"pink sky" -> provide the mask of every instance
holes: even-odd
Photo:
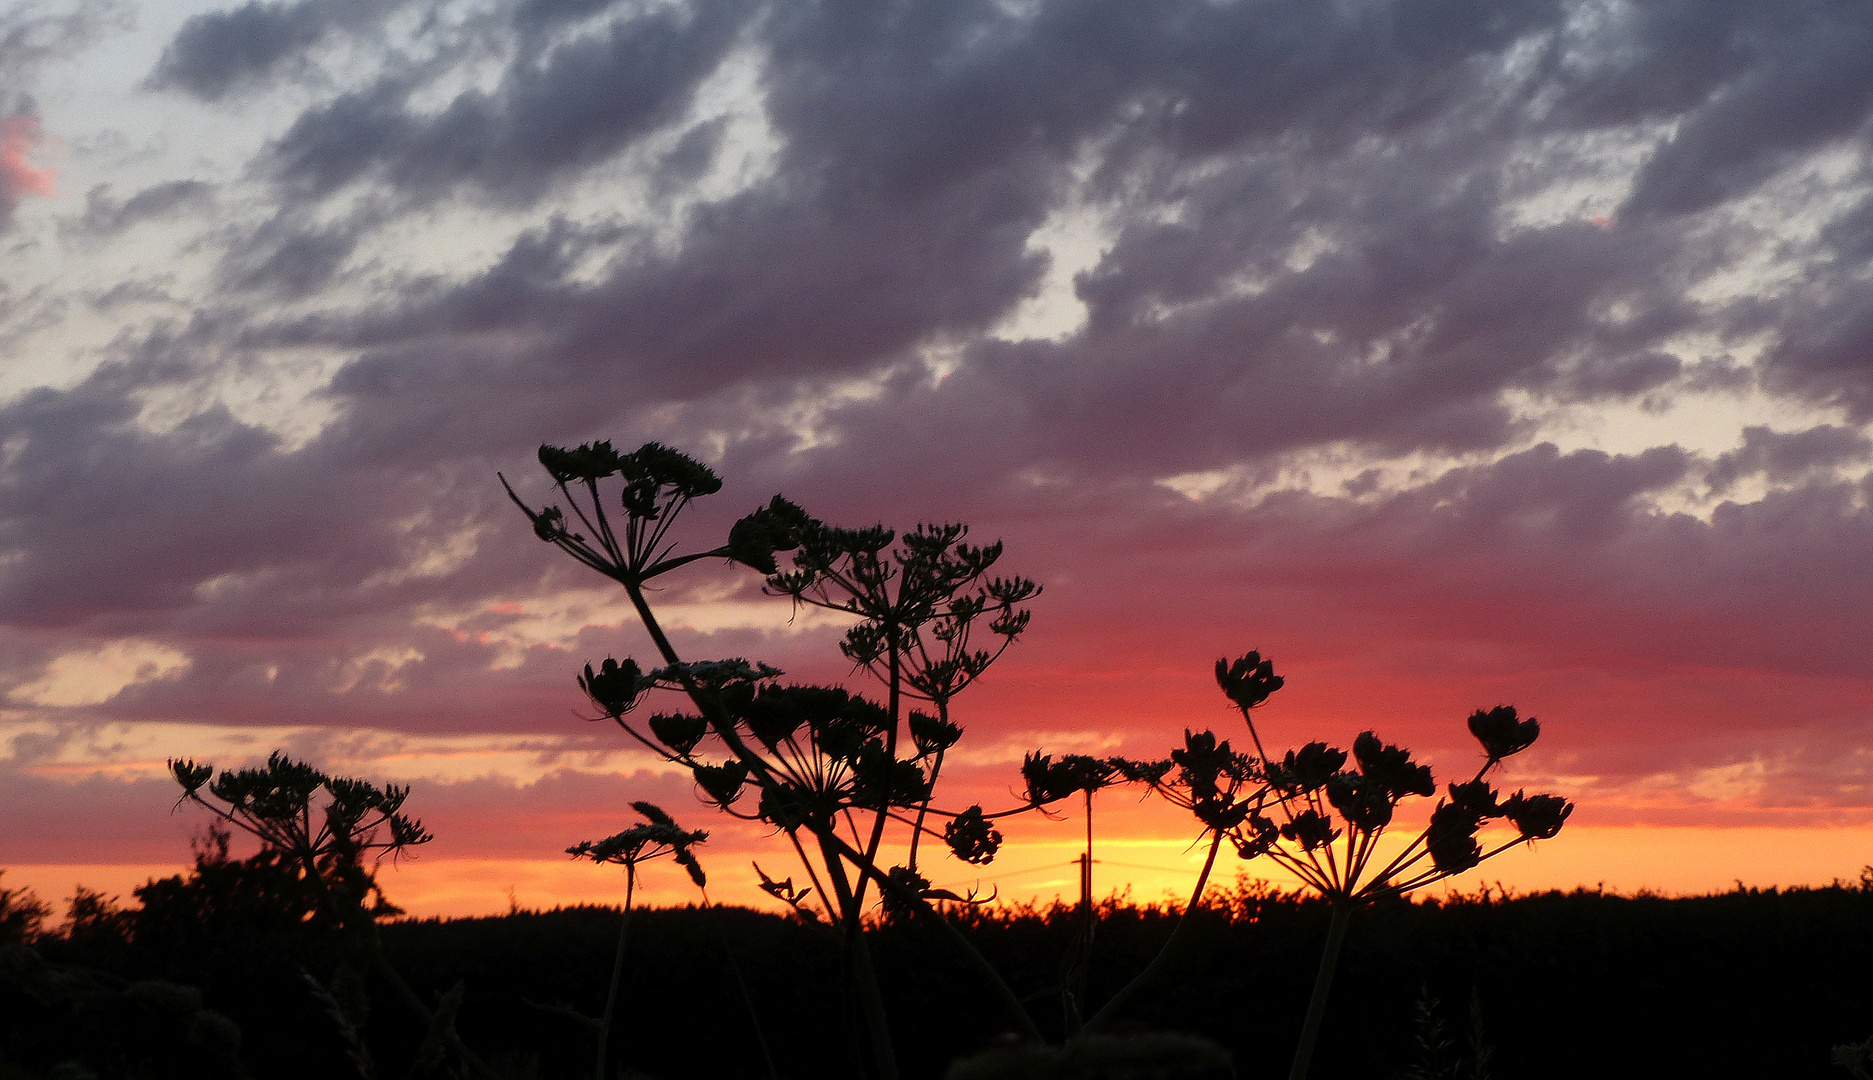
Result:
[[[790,873],[770,842],[712,823],[684,784],[580,716],[579,666],[647,649],[622,600],[534,539],[495,478],[542,499],[537,445],[664,440],[710,463],[727,484],[688,520],[683,542],[703,547],[777,491],[836,524],[966,521],[1044,588],[1028,635],[959,706],[971,752],[952,777],[956,802],[1005,798],[1024,750],[1162,755],[1186,729],[1236,724],[1208,675],[1215,657],[1262,649],[1289,678],[1267,721],[1283,746],[1375,729],[1456,775],[1476,754],[1461,724],[1472,709],[1510,702],[1545,725],[1505,782],[1565,794],[1580,807],[1556,842],[1506,856],[1461,882],[1691,890],[1851,879],[1872,857],[1873,663],[1865,646],[1873,593],[1873,236],[1873,15],[1792,5],[1330,4],[942,3],[841,18],[828,6],[713,0],[650,7],[499,2],[487,11],[293,0],[230,10],[193,2],[141,12],[59,2],[0,13],[0,798],[0,868],[52,898],[82,882],[119,893],[184,861],[193,828],[161,766],[178,754],[235,766],[282,748],[333,771],[404,784],[440,839],[388,882],[415,912],[472,912],[606,897],[617,882],[558,853],[629,824],[628,800],[653,796],[711,839],[722,899],[747,899],[751,858]],[[763,658],[801,679],[846,680],[832,620],[794,617],[750,574],[703,564],[658,594],[687,656]],[[1189,873],[1179,822],[1109,795],[1100,883],[1154,897]],[[1007,895],[1047,892],[1076,825],[1032,821],[1005,858]]]

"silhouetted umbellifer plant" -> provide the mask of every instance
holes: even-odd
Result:
[[[963,524],[921,525],[903,534],[881,526],[853,530],[828,526],[779,496],[734,524],[722,545],[679,554],[669,530],[684,507],[722,486],[713,471],[656,442],[624,454],[602,442],[569,449],[542,447],[539,457],[567,507],[533,508],[507,489],[540,538],[621,585],[659,653],[659,667],[610,658],[586,668],[577,681],[603,715],[657,756],[688,769],[706,800],[730,816],[771,826],[784,836],[805,870],[802,885],[761,874],[764,889],[806,916],[817,907],[842,930],[879,1072],[896,1075],[886,1020],[865,941],[863,919],[874,884],[889,912],[924,914],[951,935],[1026,1037],[1040,1037],[1025,1009],[993,969],[930,904],[973,899],[933,888],[919,869],[924,838],[940,839],[959,860],[978,865],[992,861],[1003,839],[995,821],[1125,778],[1119,767],[1093,759],[1032,757],[1023,771],[1030,799],[997,813],[975,806],[945,811],[932,802],[946,756],[964,734],[951,706],[1024,631],[1038,586],[1025,578],[990,576],[1002,546],[970,544]],[[841,687],[781,684],[779,670],[749,659],[689,660],[678,655],[650,604],[646,585],[662,575],[702,559],[726,559],[758,571],[769,594],[850,617],[840,651],[879,683],[883,701],[873,701]],[[646,695],[660,689],[680,691],[695,711],[639,714]],[[887,849],[905,851],[903,864],[884,866]]]
[[[256,837],[267,848],[287,858],[320,900],[315,917],[337,927],[359,927],[379,916],[401,913],[384,897],[375,880],[375,859],[398,854],[433,839],[417,820],[401,813],[409,789],[390,786],[380,788],[363,781],[331,776],[276,751],[263,767],[223,771],[216,777],[212,765],[199,765],[189,760],[170,760],[169,769],[183,790],[182,800],[204,807],[224,823]]]
[[[301,887],[315,900],[310,919],[342,933],[359,948],[364,960],[429,1027],[425,1053],[437,1055],[450,1048],[473,1073],[490,1078],[494,1072],[459,1041],[452,1022],[462,987],[458,986],[433,1009],[412,989],[386,957],[378,935],[377,918],[402,913],[385,898],[376,881],[376,866],[383,857],[394,857],[434,839],[418,820],[402,812],[410,789],[330,775],[276,751],[264,766],[215,772],[213,766],[186,760],[169,761],[170,772],[183,789],[181,800],[208,809],[220,822],[256,837],[281,868],[298,875]],[[355,972],[342,966],[331,990],[313,984],[335,1008],[335,1020],[361,1027],[363,1018],[354,1009],[339,1016],[340,984],[357,980]]]
[[[1168,799],[1191,810],[1211,840],[1197,898],[1220,847],[1226,840],[1242,859],[1267,858],[1292,873],[1331,904],[1328,935],[1289,1079],[1299,1080],[1307,1074],[1350,918],[1359,907],[1443,880],[1519,844],[1556,836],[1574,807],[1560,796],[1518,792],[1504,799],[1485,778],[1506,759],[1534,744],[1541,725],[1507,705],[1474,712],[1467,725],[1484,752],[1483,764],[1467,782],[1449,784],[1420,832],[1400,849],[1382,852],[1382,839],[1404,799],[1438,794],[1431,770],[1368,731],[1355,738],[1351,752],[1314,741],[1275,760],[1266,750],[1252,713],[1284,685],[1271,662],[1253,651],[1238,659],[1217,661],[1216,681],[1244,718],[1254,753],[1239,752],[1211,732],[1189,733],[1157,787]],[[1509,830],[1486,849],[1478,837],[1489,822],[1502,822]]]
[[[819,908],[842,932],[878,1072],[895,1078],[889,1031],[863,934],[868,891],[875,883],[888,914],[921,914],[950,934],[1026,1039],[1041,1039],[1020,999],[931,903],[975,899],[933,889],[918,868],[922,839],[939,838],[956,858],[978,866],[992,861],[1003,842],[996,820],[1082,796],[1121,783],[1145,783],[1197,816],[1210,850],[1184,917],[1199,906],[1220,846],[1280,863],[1331,901],[1335,913],[1293,1075],[1304,1076],[1348,917],[1357,906],[1461,872],[1509,844],[1484,852],[1474,839],[1485,821],[1506,820],[1519,830],[1514,842],[1553,836],[1572,807],[1554,796],[1497,797],[1483,780],[1496,763],[1532,743],[1539,726],[1503,706],[1471,718],[1488,758],[1473,780],[1453,787],[1408,848],[1375,867],[1378,842],[1402,798],[1435,794],[1430,771],[1368,733],[1348,753],[1315,743],[1273,761],[1250,720],[1254,754],[1240,753],[1212,733],[1190,733],[1165,762],[1031,753],[1021,766],[1026,801],[1001,811],[940,809],[932,799],[946,757],[963,734],[951,706],[1025,630],[1037,585],[1027,579],[990,577],[1002,545],[970,545],[963,525],[921,525],[908,532],[830,527],[779,496],[734,524],[722,545],[680,554],[671,527],[684,507],[722,487],[708,467],[655,442],[625,454],[602,442],[569,449],[542,447],[538,456],[567,506],[532,507],[506,488],[539,537],[622,586],[660,656],[657,667],[611,658],[585,668],[577,681],[602,714],[652,753],[689,771],[707,802],[735,818],[764,823],[784,836],[805,870],[803,884],[759,874],[765,890],[808,918]],[[780,670],[750,659],[688,660],[678,655],[651,606],[647,585],[664,574],[704,559],[725,559],[762,573],[767,593],[851,618],[840,651],[879,682],[884,699],[877,703],[840,687],[783,685]],[[1272,666],[1254,653],[1218,666],[1218,681],[1246,718],[1282,685]],[[1176,931],[1155,960],[1084,1026],[1099,1029],[1165,963]],[[1069,1035],[1078,1034],[1084,968],[1069,964],[1060,986]],[[641,713],[644,700],[655,690],[679,691],[695,711]],[[905,862],[886,867],[885,851],[902,849]]]
[[[582,842],[567,849],[568,855],[601,864],[622,866],[626,874],[625,901],[609,986],[597,1030],[595,1080],[605,1080],[608,1074],[606,1068],[617,997],[621,981],[639,865],[668,856],[684,868],[697,887],[705,886],[706,876],[691,848],[707,840],[707,832],[682,830],[664,810],[652,803],[637,800],[631,805],[647,821],[601,840]]]

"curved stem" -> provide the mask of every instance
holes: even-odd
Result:
[[[1040,1043],[1045,1041],[1024,1005],[989,961],[937,908],[915,892],[894,881],[874,866],[854,863],[860,874],[877,879],[881,891],[893,892],[937,923],[957,946],[971,967],[980,974],[1014,1023],[1025,1041]],[[822,844],[837,851],[844,845],[834,833],[821,837]],[[842,853],[854,859],[857,853],[848,849]]]
[[[786,834],[797,854],[813,886],[818,894],[821,906],[827,911],[828,926],[837,926],[838,916],[833,906],[834,898],[823,886],[814,867],[798,837],[797,830],[789,829]]]
[[[889,760],[895,760],[899,733],[902,722],[902,671],[901,660],[902,630],[894,620],[889,626],[887,640],[890,650],[888,692],[888,706],[889,726],[886,736],[886,755]],[[875,864],[889,817],[888,798],[875,814],[868,843],[864,847],[865,862]],[[862,876],[855,886],[856,900],[862,908],[868,881]]]
[[[1025,1008],[996,970],[962,934],[913,891],[906,898],[917,907],[932,914],[961,949],[967,961],[982,976],[1018,1026],[1024,1039],[1035,1042],[1045,1041]],[[706,695],[680,666],[677,671],[686,691],[732,754],[748,764],[763,789],[776,785],[770,766],[760,755],[751,752],[714,696]],[[854,867],[862,876],[876,878],[882,891],[898,887],[874,863],[864,862],[861,852],[845,844],[834,829],[811,829],[822,850],[828,873],[841,907],[851,894],[843,885],[844,872],[838,857],[853,859]],[[649,606],[639,583],[608,574],[624,585],[635,610],[666,664],[676,666],[682,662]]]
[[[907,865],[911,871],[916,872],[919,844],[922,836],[926,830],[925,823],[931,808],[932,795],[927,795],[920,805],[912,826]],[[928,781],[929,788],[932,794],[943,763],[945,750],[938,750],[934,759]]]
[[[897,1080],[896,1060],[880,989],[864,938],[861,907],[845,873],[841,857],[822,835],[821,850],[831,882],[837,892],[843,918],[847,956],[870,1038],[874,1063],[881,1080]]]
[[[1092,895],[1093,789],[1087,788],[1083,793],[1086,843],[1081,865],[1081,894],[1077,921],[1078,925],[1071,967],[1063,981],[1063,1000],[1066,1028],[1069,1039],[1083,1029],[1084,1002],[1090,967],[1090,958],[1097,917]]]
[[[409,985],[383,952],[376,925],[373,921],[367,925],[366,941],[371,965],[404,1003],[421,1018],[426,1026],[433,1027],[436,1021],[435,1013]],[[470,1072],[483,1080],[500,1080],[500,1075],[464,1044],[459,1035],[451,1025],[446,1037]]]
[[[1314,1049],[1318,1039],[1330,991],[1354,906],[1351,902],[1343,901],[1334,904],[1330,920],[1328,934],[1308,1009],[1288,1080],[1305,1080],[1308,1074]]]
[[[1165,964],[1181,934],[1191,913],[1199,907],[1223,838],[1220,832],[1213,837],[1204,865],[1190,899],[1169,936],[1152,961],[1104,1005],[1083,1027],[1083,1032],[1093,1032],[1112,1022],[1127,1001],[1154,978]]]
[[[709,918],[715,929],[751,1022],[770,1080],[779,1080],[772,1054],[760,1017],[720,915],[722,908],[709,898],[706,887],[702,891],[705,910],[709,912]]]
[[[1015,1021],[1023,1041],[1038,1044],[1045,1042],[1045,1038],[1034,1023],[1025,1006],[983,954],[939,911],[926,903],[923,908],[930,918],[938,924],[958,947],[971,967],[981,975],[1003,1007],[1008,1016]]]
[[[605,1080],[605,1066],[608,1053],[610,1032],[621,981],[634,894],[635,870],[634,865],[626,864],[627,892],[609,987],[598,1030],[595,1070],[595,1080]]]

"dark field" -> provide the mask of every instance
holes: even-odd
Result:
[[[1503,1080],[1599,1077],[1839,1077],[1828,1050],[1873,1034],[1873,890],[1853,886],[1673,899],[1580,892],[1440,903],[1393,903],[1360,915],[1346,950],[1314,1073],[1318,1078],[1472,1077],[1473,1048],[1487,1049],[1487,1075]],[[222,926],[164,925],[134,912],[65,937],[42,937],[32,953],[0,951],[0,1078],[87,1075],[58,1065],[75,1061],[97,1076],[349,1077],[361,1074],[331,1004],[349,993],[369,1003],[361,1038],[374,1076],[446,1075],[422,1070],[424,1028],[374,977],[338,978],[330,942],[227,912]],[[618,1031],[624,1065],[656,1077],[768,1077],[761,1039],[778,1077],[854,1077],[861,1034],[841,981],[833,933],[749,910],[684,908],[635,913]],[[516,1076],[589,1077],[593,1037],[582,1020],[602,1003],[619,918],[615,910],[580,908],[470,920],[393,922],[382,929],[387,953],[428,1001],[462,985],[458,1030],[471,1048]],[[1237,888],[1196,917],[1168,974],[1138,996],[1129,1014],[1136,1025],[1198,1032],[1229,1046],[1242,1078],[1284,1075],[1318,956],[1327,913],[1319,903]],[[949,1061],[990,1041],[1001,1029],[974,977],[930,927],[909,922],[880,927],[871,938],[908,1079],[940,1077]],[[1057,1001],[1045,995],[1073,930],[1069,909],[968,915],[965,928],[1054,1032],[1061,1024]],[[1103,905],[1091,974],[1095,1006],[1149,960],[1173,921],[1150,907]],[[219,1049],[226,1039],[174,990],[135,984],[149,978],[190,985],[241,1029],[238,1069]],[[333,989],[323,1001],[302,970]]]

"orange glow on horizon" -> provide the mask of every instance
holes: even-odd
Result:
[[[1873,824],[1825,829],[1571,826],[1553,841],[1512,849],[1479,868],[1419,894],[1469,893],[1499,885],[1513,893],[1598,888],[1623,894],[1698,895],[1744,887],[1815,887],[1857,878],[1860,867],[1873,861]],[[587,904],[615,905],[623,901],[622,871],[562,859],[415,858],[383,869],[380,880],[390,898],[414,917],[466,917],[504,914],[511,905],[530,910]],[[1095,895],[1101,899],[1118,892],[1139,903],[1184,902],[1200,868],[1202,853],[1173,838],[1095,838]],[[936,885],[958,889],[998,886],[1004,904],[1075,897],[1079,844],[1064,834],[1052,841],[1010,843],[979,878],[952,858],[925,866]],[[62,914],[65,902],[81,884],[133,904],[132,890],[149,879],[184,871],[178,864],[14,865],[0,879],[7,888],[29,887]],[[744,850],[708,861],[710,901],[778,911],[779,906],[759,891]],[[687,905],[702,899],[677,867],[657,862],[642,872],[637,896],[648,906]],[[1242,863],[1224,853],[1213,875],[1209,896],[1232,887],[1239,873],[1287,888],[1294,884],[1265,862]],[[754,856],[773,877],[803,877],[784,847]]]

